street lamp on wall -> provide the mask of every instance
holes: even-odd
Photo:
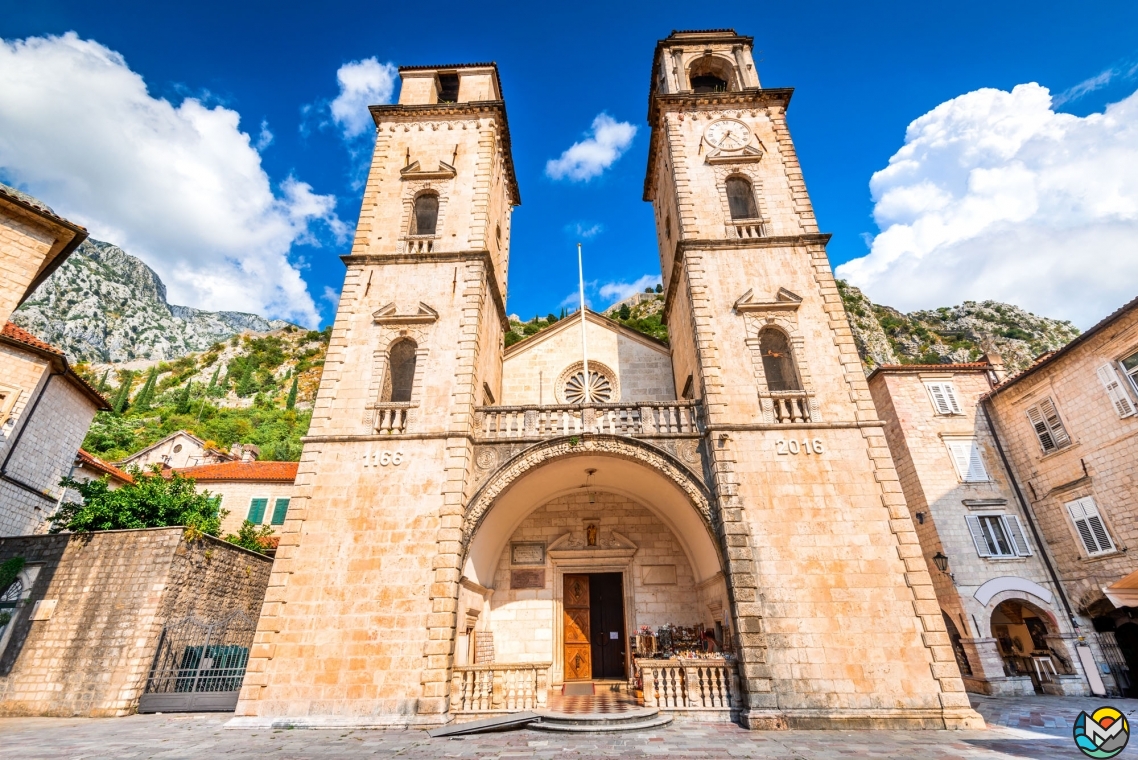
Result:
[[[948,557],[939,551],[932,558],[935,565],[941,572],[947,574],[948,561]]]

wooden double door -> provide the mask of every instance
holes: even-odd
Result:
[[[617,678],[626,678],[626,643],[622,580],[622,573],[598,573],[594,574],[567,574],[563,576],[564,642],[565,681]]]

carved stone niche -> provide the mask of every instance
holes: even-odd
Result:
[[[793,396],[805,403],[809,411],[809,422],[822,422],[822,417],[811,375],[805,359],[805,340],[799,328],[797,313],[803,301],[802,297],[781,286],[770,299],[755,299],[753,289],[749,289],[735,303],[733,308],[745,321],[746,344],[751,357],[764,423],[774,424],[779,422],[774,405],[785,397]],[[768,326],[775,326],[786,334],[793,355],[794,365],[802,385],[802,391],[773,391],[769,389],[763,364],[759,337],[761,330]]]
[[[620,560],[630,561],[638,550],[638,546],[624,535],[616,531],[598,531],[597,544],[593,546],[588,546],[586,534],[587,527],[583,525],[581,529],[564,534],[549,544],[546,554],[555,561],[603,560],[607,561]]]

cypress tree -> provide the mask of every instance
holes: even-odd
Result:
[[[239,381],[238,381],[235,389],[238,396],[245,397],[252,395],[257,391],[257,387],[253,373],[253,366],[249,362],[245,367]]]
[[[134,376],[134,371],[130,370],[125,370],[120,377],[120,385],[112,403],[114,412],[121,415],[125,412],[129,405],[129,395]]]
[[[150,409],[154,395],[154,388],[158,372],[155,365],[151,370],[142,388],[136,396],[134,400],[134,405],[137,410],[144,411]]]
[[[207,390],[212,390],[217,384],[221,366],[219,363],[212,376],[208,386]]]
[[[292,384],[286,400],[286,410],[293,410],[295,407],[298,391],[298,375],[294,374]]]
[[[110,369],[108,368],[104,373],[101,379],[97,389],[101,393],[105,393],[107,389],[107,383],[109,375]]]
[[[192,384],[189,380],[178,395],[176,406],[176,413],[181,414],[188,414],[190,411],[190,399]]]

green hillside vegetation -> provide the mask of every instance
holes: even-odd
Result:
[[[261,336],[242,335],[211,345],[207,351],[156,364],[138,371],[103,365],[78,365],[77,369],[105,393],[115,411],[98,413],[82,447],[107,461],[118,461],[149,446],[173,432],[184,429],[224,451],[235,443],[251,443],[260,447],[262,460],[298,461],[311,416],[310,408],[318,385],[331,329],[310,331],[289,327]]]

